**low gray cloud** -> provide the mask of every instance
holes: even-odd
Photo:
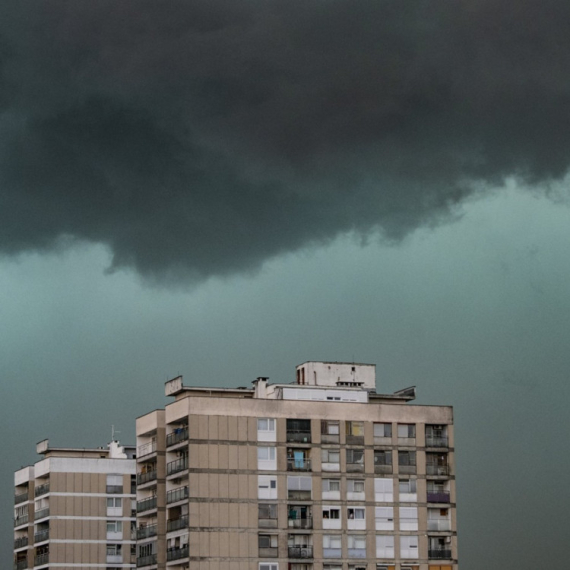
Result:
[[[10,254],[56,247],[64,237],[103,243],[112,249],[114,267],[130,267],[151,279],[183,278],[196,279],[254,269],[273,256],[332,239],[341,232],[378,232],[396,240],[421,225],[438,223],[482,183],[499,184],[510,175],[537,185],[564,177],[570,162],[570,37],[567,32],[570,4],[557,0],[521,0],[513,2],[483,0],[387,1],[381,0],[245,1],[126,2],[96,1],[24,3],[0,8],[0,252]]]

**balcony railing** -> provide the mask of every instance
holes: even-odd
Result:
[[[15,495],[14,503],[16,504],[20,504],[27,501],[28,499],[28,493],[26,490],[26,492]]]
[[[137,476],[137,485],[141,485],[146,483],[157,479],[157,472],[158,471],[154,470],[153,471],[149,471],[142,473],[138,473]]]
[[[302,459],[287,459],[287,471],[311,471],[311,460],[304,458]]]
[[[49,563],[49,553],[43,553],[45,554],[36,555],[35,557],[35,561],[34,565],[37,566],[45,565]]]
[[[171,475],[182,471],[188,468],[188,456],[184,456],[180,458],[167,464],[167,475]]]
[[[14,521],[14,526],[16,527],[21,525],[26,524],[29,522],[29,517],[27,514],[15,518]]]
[[[446,476],[450,475],[450,470],[449,465],[442,465],[426,464],[426,471],[427,475]]]
[[[451,560],[452,556],[450,549],[429,549],[428,554],[428,559],[439,560]]]
[[[38,520],[46,517],[49,516],[49,507],[48,507],[35,511],[34,516],[34,520]]]
[[[398,469],[400,474],[416,474],[417,470],[417,466],[415,465],[402,465],[400,464]]]
[[[167,520],[167,532],[169,532],[185,528],[187,529],[189,521],[188,516],[183,516],[181,517]]]
[[[427,503],[450,503],[450,495],[449,491],[427,491]]]
[[[49,539],[49,529],[46,529],[35,533],[34,538],[35,543],[45,541]]]
[[[346,437],[346,443],[349,444],[363,445],[364,443],[364,435],[357,435],[347,434]]]
[[[14,567],[15,570],[24,570],[28,568],[27,559],[23,559],[15,562]]]
[[[21,537],[14,540],[14,549],[16,549],[28,546],[28,536],[23,536],[25,537]]]
[[[189,546],[185,546],[181,548],[175,548],[167,550],[167,561],[177,560],[183,558],[189,557]]]
[[[286,442],[303,443],[311,443],[311,431],[305,430],[287,430],[286,437]]]
[[[288,520],[288,527],[295,529],[313,529],[313,521],[312,517],[307,517],[305,518],[294,518],[296,519],[290,518]]]
[[[153,565],[157,564],[157,553],[146,556],[140,557],[137,558],[136,563],[137,567],[141,567]]]
[[[347,472],[363,472],[364,470],[364,461],[359,461],[357,462],[347,462],[346,468]]]
[[[288,546],[288,557],[291,559],[313,559],[313,546]]]
[[[152,537],[157,535],[157,524],[152,524],[154,525],[142,526],[138,527],[136,531],[136,539],[138,540],[147,538]]]
[[[157,498],[158,497],[154,496],[149,498],[138,501],[137,502],[137,513],[143,512],[149,510],[156,508],[157,504]]]
[[[140,458],[155,452],[156,450],[156,443],[155,441],[151,441],[138,447],[137,450],[137,458]]]
[[[375,463],[374,468],[374,472],[377,474],[389,474],[393,473],[393,468],[392,464],[387,464]]]
[[[107,485],[106,488],[106,493],[109,494],[123,494],[123,486],[121,485]]]
[[[448,436],[440,436],[426,435],[426,447],[430,447],[447,448],[448,446]]]
[[[427,523],[427,527],[428,531],[437,531],[441,532],[446,531],[451,531],[451,521],[447,519],[428,519]]]
[[[36,497],[49,493],[50,489],[50,485],[49,483],[45,483],[36,487],[34,491],[35,497]]]
[[[184,486],[167,492],[166,500],[167,504],[169,504],[189,498],[188,486]]]
[[[169,447],[186,440],[188,440],[189,433],[188,430],[188,426],[183,428],[177,428],[171,433],[167,435],[166,443],[167,447]]]

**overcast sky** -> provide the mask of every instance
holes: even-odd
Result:
[[[134,442],[134,418],[164,404],[163,382],[181,372],[187,385],[243,386],[260,374],[279,382],[294,380],[294,366],[306,360],[352,360],[377,364],[378,390],[390,392],[416,384],[420,403],[454,405],[457,435],[459,552],[462,570],[532,570],[566,561],[568,495],[562,483],[570,469],[565,440],[569,431],[568,396],[570,195],[566,176],[570,162],[570,3],[559,0],[354,1],[344,0],[188,0],[182,3],[49,1],[0,5],[0,417],[7,459],[0,466],[1,549],[8,565],[12,547],[13,470],[34,460],[35,443],[48,436],[54,445],[97,446],[108,442],[113,423],[126,443]]]

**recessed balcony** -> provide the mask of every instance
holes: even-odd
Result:
[[[428,554],[428,558],[431,560],[452,560],[452,554],[450,549],[429,549]]]
[[[26,524],[28,524],[29,520],[29,516],[27,514],[25,515],[19,516],[14,519],[14,527],[17,527]]]
[[[167,492],[166,500],[167,504],[175,503],[176,502],[187,499],[189,497],[189,493],[188,486],[184,486]]]
[[[137,501],[137,513],[139,513],[157,508],[157,497],[153,496],[139,501]]]
[[[157,535],[157,524],[153,524],[151,525],[143,526],[139,526],[136,531],[136,539],[139,540],[149,538]]]
[[[171,519],[167,520],[167,532],[170,532],[181,529],[188,528],[189,520],[188,516],[186,515],[175,519]]]
[[[49,507],[45,507],[47,508],[40,509],[34,512],[34,520],[38,520],[46,517],[49,516]]]
[[[291,559],[313,559],[313,546],[311,545],[301,546],[296,545],[288,547],[288,557]]]
[[[289,458],[287,461],[287,471],[311,471],[311,460],[307,458]]]
[[[155,452],[156,452],[156,441],[153,440],[153,441],[146,443],[142,445],[137,448],[137,459],[139,459],[147,455],[149,455]]]
[[[24,502],[28,501],[28,493],[27,491],[16,495],[15,494],[14,503],[16,504],[20,504]]]
[[[34,534],[34,542],[37,543],[49,540],[49,528],[47,529],[41,530]]]
[[[443,448],[448,448],[448,437],[442,435],[438,436],[430,435],[426,435],[426,444],[425,442],[426,447]]]
[[[427,475],[438,476],[450,476],[450,469],[449,465],[444,465],[426,464],[426,471]]]
[[[49,562],[49,553],[44,553],[35,556],[34,563],[35,566],[40,566],[47,565]]]
[[[142,473],[138,473],[137,476],[137,485],[142,485],[149,482],[153,481],[157,479],[157,472],[155,468],[154,470],[148,471]]]
[[[450,503],[450,491],[431,491],[427,490],[427,503]]]
[[[167,561],[171,561],[189,557],[189,548],[187,544],[186,546],[177,548],[172,548],[167,550]]]
[[[136,565],[138,568],[146,566],[156,565],[157,563],[157,553],[145,556],[139,557],[138,557],[136,561]]]
[[[188,440],[189,435],[188,426],[180,428],[176,428],[173,432],[168,434],[166,440],[166,446],[170,447],[177,444],[182,442]]]
[[[178,459],[167,464],[167,475],[171,475],[185,470],[188,468],[188,456],[183,456]]]
[[[40,485],[35,488],[34,493],[35,497],[38,497],[43,495],[49,493],[50,489],[50,485],[49,482],[44,484]]]

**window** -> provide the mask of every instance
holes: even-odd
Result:
[[[415,439],[416,435],[416,428],[415,424],[398,424],[397,428],[398,430],[398,438],[405,439]]]
[[[110,508],[121,508],[122,506],[122,499],[120,498],[115,497],[111,498],[107,498],[107,507]]]
[[[374,450],[374,465],[376,473],[392,473],[392,450]]]
[[[364,449],[346,449],[346,456],[347,464],[358,464],[363,465],[364,461]]]
[[[340,492],[340,479],[323,479],[322,484],[323,492]]]
[[[323,507],[323,519],[340,519],[340,508],[338,507]]]
[[[347,421],[345,425],[346,425],[346,429],[347,441],[348,442],[350,437],[357,437],[363,439],[364,435],[364,422],[360,421]]]
[[[340,558],[342,546],[341,545],[341,535],[323,535],[323,557],[328,558]]]
[[[381,559],[383,558],[387,558],[394,559],[394,536],[381,535],[377,535],[376,540],[376,557]]]
[[[398,451],[399,473],[416,473],[416,451]]]
[[[340,451],[337,449],[322,449],[321,454],[323,463],[340,463]]]
[[[332,420],[321,420],[321,435],[339,436],[340,431],[340,422]]]
[[[273,418],[258,418],[257,423],[257,437],[258,441],[276,441],[276,420]]]
[[[399,497],[401,502],[417,502],[417,488],[415,479],[399,479]]]
[[[347,511],[347,516],[349,520],[365,520],[365,508],[363,507],[356,507],[352,508],[348,508]]]
[[[375,516],[376,530],[394,530],[394,514],[393,507],[375,507]]]
[[[122,522],[120,521],[107,521],[107,533],[118,533],[122,532]]]
[[[258,547],[261,549],[274,548],[278,548],[278,535],[266,535],[260,534],[258,537]]]
[[[288,476],[287,479],[288,499],[307,500],[311,500],[312,490],[312,478],[305,476]]]
[[[258,504],[258,519],[277,519],[277,504]]]
[[[393,502],[393,479],[389,478],[376,478],[374,481],[375,494],[375,498],[376,502]]]
[[[418,550],[418,536],[406,536],[402,535],[400,538],[400,555],[402,559],[416,559],[419,557]]]
[[[364,480],[358,479],[347,479],[347,498],[350,499],[356,500],[361,497],[364,501],[365,485]]]
[[[347,537],[348,557],[365,557],[366,545],[366,539],[364,535],[348,535]],[[354,552],[359,551],[361,552]]]
[[[287,433],[287,442],[311,443],[311,421],[307,419],[287,419],[286,425]]]
[[[418,531],[418,511],[417,507],[400,507],[399,511],[400,519],[400,530],[405,531]]]
[[[392,423],[374,423],[373,426],[374,433],[374,437],[383,438],[392,438]]]
[[[106,549],[107,556],[120,556],[122,552],[122,545],[120,544],[107,544]]]
[[[267,563],[263,562],[265,563],[259,563],[259,570],[278,570],[278,564],[276,563]]]
[[[276,461],[276,447],[257,447],[258,461],[258,470],[276,470],[277,466]]]
[[[260,475],[258,478],[258,499],[277,499],[277,478],[273,476],[267,476]]]

